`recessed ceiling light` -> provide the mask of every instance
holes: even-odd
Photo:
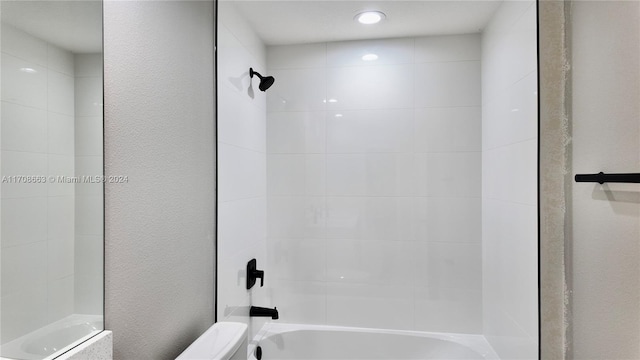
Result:
[[[20,68],[20,71],[27,73],[37,73],[37,71],[35,69],[27,67],[22,67],[24,68]]]
[[[375,24],[386,18],[385,14],[379,11],[365,11],[367,12],[363,12],[356,15],[355,19],[359,22],[363,24]]]
[[[374,61],[378,59],[378,55],[370,53],[371,54],[367,54],[363,56],[362,55],[362,60],[365,61]]]

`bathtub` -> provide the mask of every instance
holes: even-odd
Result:
[[[480,335],[457,334],[376,329],[313,325],[268,323],[258,334],[249,347],[249,360],[256,360],[255,351],[257,345],[261,347],[263,360],[295,359],[299,360],[310,359],[334,360],[339,359],[392,359],[396,360],[413,359],[425,360],[429,359],[448,360],[468,359],[481,360],[498,360],[499,358],[484,337]]]
[[[73,314],[53,323],[47,325],[1,346],[1,359],[23,359],[28,360],[43,359],[52,359],[67,351],[102,331],[103,327],[102,316],[92,315]]]

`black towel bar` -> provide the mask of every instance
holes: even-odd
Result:
[[[618,183],[640,183],[640,173],[633,173],[611,174],[606,174],[602,172],[596,174],[575,174],[575,182],[596,182],[602,184],[607,182]]]

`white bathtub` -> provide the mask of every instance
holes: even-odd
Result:
[[[269,323],[261,330],[249,347],[250,360],[255,360],[255,346],[261,346],[263,360],[294,359],[298,360],[311,359],[334,360],[341,359],[378,359],[395,360],[416,359],[425,360],[429,359],[448,360],[468,359],[481,360],[498,360],[499,358],[483,336],[477,335],[438,333],[327,326]]]
[[[42,359],[52,359],[65,352],[102,331],[103,327],[102,316],[94,315],[88,315],[74,314],[43,327],[1,346],[1,359],[23,359],[27,360]]]

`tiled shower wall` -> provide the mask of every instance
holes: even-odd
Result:
[[[2,203],[1,250],[2,255],[1,344],[9,341],[74,312],[74,184],[21,184],[3,183],[1,189]],[[73,54],[3,23],[2,30],[2,143],[2,176],[34,175],[74,176],[74,61]]]
[[[76,313],[102,315],[103,309],[103,183],[77,183],[75,187],[75,288],[74,307]],[[75,64],[75,176],[96,176],[103,173],[103,74],[102,54],[77,54],[74,56]]]
[[[465,35],[341,42],[267,47],[268,74],[277,80],[267,94],[267,234],[270,281],[276,281],[273,303],[280,311],[282,321],[289,322],[472,333],[482,332],[481,197],[481,152],[480,35]],[[362,61],[364,54],[377,54],[377,61]]]
[[[270,306],[269,292],[273,282],[266,263],[266,94],[258,90],[258,78],[249,79],[249,68],[265,74],[266,66],[265,46],[243,19],[237,15],[231,2],[219,2],[218,44],[218,180],[218,258],[217,321],[238,321],[248,323],[253,336],[266,320],[262,318],[249,318],[249,305]],[[265,271],[265,287],[256,286],[251,290],[246,290],[246,263],[253,258],[257,259],[258,268]]]
[[[483,157],[482,161],[483,251],[483,319],[485,335],[502,359],[537,359],[538,318],[537,287],[538,276],[537,253],[537,131],[536,7],[534,1],[513,2],[507,1],[502,4],[485,30],[482,39],[482,137]]]

